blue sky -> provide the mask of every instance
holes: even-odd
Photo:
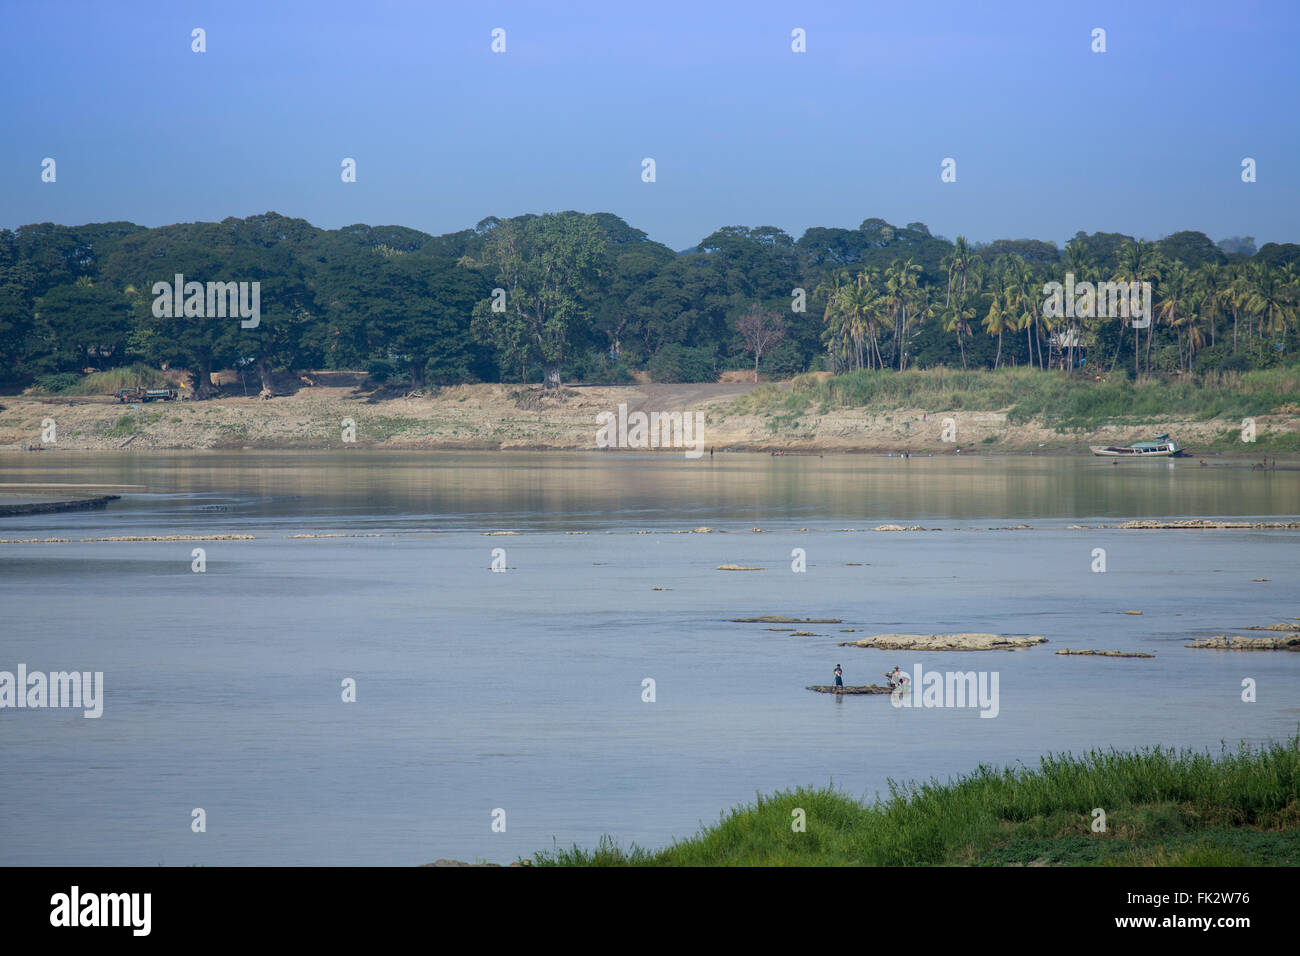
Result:
[[[673,248],[684,248],[723,225],[776,225],[797,236],[810,225],[853,227],[867,217],[926,222],[935,233],[981,240],[1029,237],[1063,241],[1080,228],[1155,238],[1181,229],[1300,242],[1299,4],[1294,2],[858,2],[471,2],[137,2],[4,0],[0,5],[0,228],[48,220],[67,224],[124,219],[151,226],[277,211],[330,229],[356,222],[406,225],[437,234],[469,227],[485,216],[572,209],[613,212]],[[339,181],[343,157],[357,159],[357,183]],[[1240,181],[1242,157],[1257,160],[1257,183]],[[641,182],[641,158],[656,159],[657,182]],[[506,54],[489,51],[494,27],[506,29]],[[939,181],[944,157],[957,160],[957,182]],[[206,29],[207,53],[191,52],[192,28]],[[1093,28],[1106,29],[1107,53],[1090,51]],[[39,179],[45,156],[57,161],[57,183]],[[790,52],[794,27],[807,33],[807,53]]]

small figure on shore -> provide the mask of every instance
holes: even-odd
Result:
[[[842,672],[843,674],[841,666],[837,664],[834,670],[834,685],[837,687],[843,687]]]
[[[909,459],[910,457],[910,453],[909,451],[905,449],[903,453],[903,458],[905,459]]]
[[[712,458],[714,454],[714,448],[710,446],[710,457]]]

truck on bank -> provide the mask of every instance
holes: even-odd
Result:
[[[137,386],[132,388],[122,388],[115,393],[119,403],[134,402],[147,402],[156,400],[169,401],[179,399],[179,390],[169,387],[145,388]]]

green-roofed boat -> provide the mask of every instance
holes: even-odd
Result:
[[[1181,455],[1184,449],[1167,434],[1159,434],[1149,441],[1136,442],[1128,446],[1090,446],[1094,455],[1106,457],[1143,458],[1175,457]]]

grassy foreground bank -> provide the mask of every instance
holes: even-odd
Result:
[[[1300,866],[1300,740],[1212,755],[1155,748],[1135,752],[1093,751],[1084,756],[1054,755],[1043,758],[1037,770],[981,768],[950,783],[890,784],[890,797],[867,806],[830,787],[779,792],[725,814],[719,823],[660,851],[623,850],[607,837],[594,849],[557,849],[536,854],[534,865],[578,866],[859,865],[1247,865]],[[1105,811],[1106,832],[1092,832],[1095,807]],[[806,815],[805,833],[794,829],[797,809]]]

